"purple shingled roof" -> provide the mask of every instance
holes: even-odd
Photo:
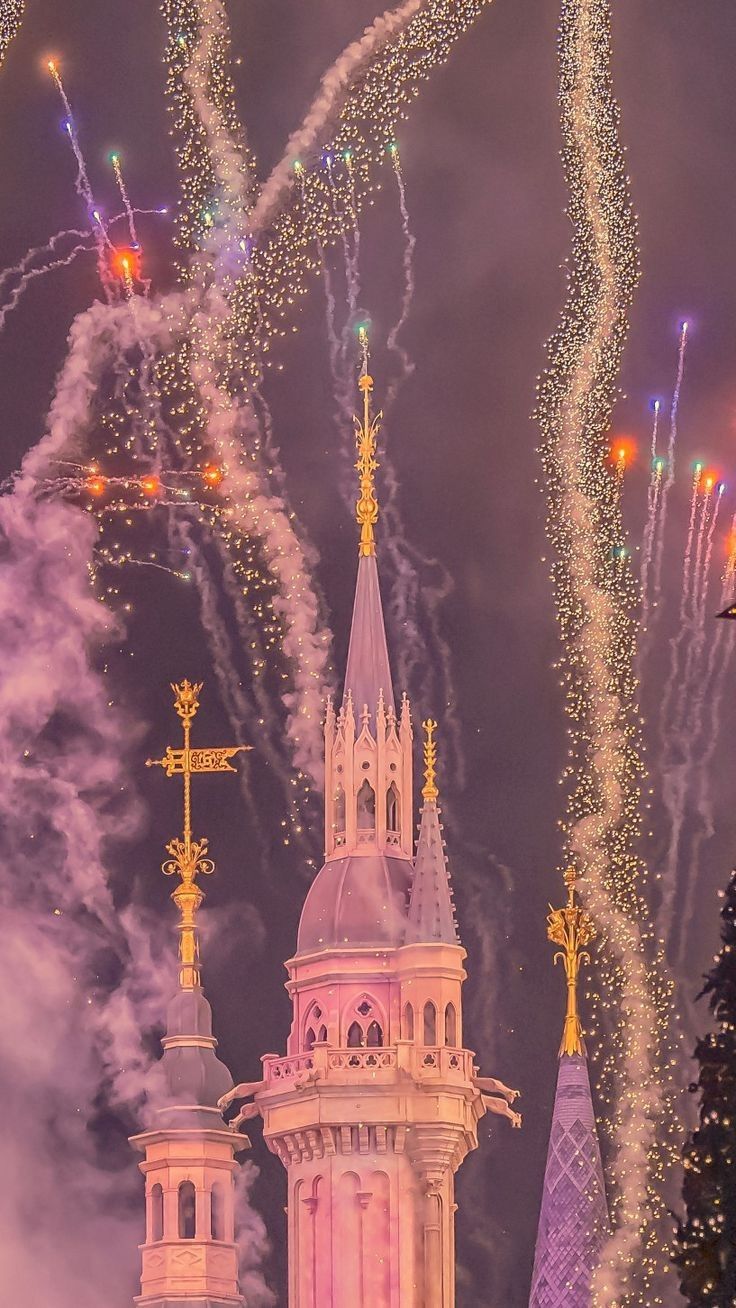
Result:
[[[590,1087],[587,1059],[580,1055],[563,1055],[560,1061],[537,1239],[529,1308],[590,1308],[592,1278],[599,1259],[609,1220],[601,1158]]]
[[[406,931],[406,943],[459,943],[453,908],[449,872],[445,856],[437,805],[434,800],[424,800]]]

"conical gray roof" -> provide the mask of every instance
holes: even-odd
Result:
[[[234,1085],[229,1070],[216,1054],[217,1042],[212,1033],[212,1014],[210,1005],[200,987],[179,989],[168,1005],[167,1030],[162,1042],[164,1050],[161,1060],[153,1067],[151,1084],[152,1100],[156,1104],[158,1129],[165,1127],[200,1127],[210,1129],[224,1129],[224,1123],[217,1107],[218,1100]]]
[[[359,557],[355,597],[344,687],[345,698],[351,691],[355,714],[358,720],[366,704],[370,712],[374,716],[381,691],[387,709],[394,704],[391,672],[388,653],[377,563],[375,553]]]
[[[406,943],[435,943],[460,944],[455,919],[449,872],[445,855],[437,804],[434,799],[425,799],[422,810],[419,837],[410,900],[406,933]]]

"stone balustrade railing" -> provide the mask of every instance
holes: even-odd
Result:
[[[267,1055],[264,1059],[264,1076],[270,1087],[289,1082],[324,1080],[349,1082],[361,1078],[382,1082],[393,1082],[400,1073],[419,1081],[468,1082],[473,1076],[472,1054],[467,1050],[448,1047],[426,1047],[404,1040],[391,1047],[336,1048],[325,1044],[316,1044],[310,1053],[282,1058]]]

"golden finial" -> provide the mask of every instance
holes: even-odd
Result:
[[[172,684],[176,712],[182,721],[184,740],[181,750],[168,746],[163,759],[148,759],[146,766],[161,766],[169,777],[182,774],[184,782],[184,813],[182,838],[174,838],[165,848],[172,857],[161,865],[165,875],[179,875],[180,881],[171,896],[179,911],[179,983],[183,989],[193,989],[201,984],[196,916],[205,896],[197,882],[198,874],[210,875],[214,870],[214,862],[207,857],[208,843],[206,838],[196,841],[192,838],[191,817],[191,779],[194,773],[236,771],[228,760],[252,746],[192,749],[190,745],[191,724],[199,708],[199,696],[203,683],[191,683],[187,680],[179,684]]]
[[[430,801],[436,801],[439,795],[436,782],[437,746],[434,736],[438,723],[430,718],[422,723],[426,738],[424,742],[425,784],[422,793],[424,799]]]
[[[548,937],[550,941],[563,947],[554,957],[555,964],[560,960],[564,963],[567,985],[567,1006],[560,1055],[584,1055],[583,1033],[579,1015],[577,991],[579,972],[581,962],[591,962],[586,947],[595,937],[597,933],[589,914],[575,903],[575,888],[578,876],[574,867],[565,870],[564,879],[568,894],[566,908],[554,910],[551,906],[548,918]]]
[[[359,330],[359,339],[363,356],[363,368],[359,381],[359,387],[363,394],[363,420],[354,417],[358,458],[355,466],[360,475],[360,497],[356,504],[356,519],[361,528],[359,556],[367,556],[375,554],[374,526],[378,520],[379,510],[375,489],[375,472],[379,465],[376,459],[377,436],[382,415],[371,418],[371,396],[373,388],[373,380],[368,371],[369,356],[367,330],[362,326]]]

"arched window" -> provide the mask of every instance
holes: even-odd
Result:
[[[357,825],[359,830],[370,830],[375,829],[376,797],[375,792],[367,779],[364,779],[357,796]]]
[[[303,1052],[311,1052],[312,1049],[318,1038],[316,1034],[320,1021],[323,1016],[321,1007],[316,1002],[309,1005],[303,1020],[303,1031],[301,1043],[301,1048]]]
[[[150,1196],[151,1226],[151,1242],[157,1242],[163,1240],[164,1206],[163,1190],[161,1184],[156,1183],[152,1188]]]
[[[178,1192],[178,1230],[180,1239],[194,1239],[196,1231],[196,1201],[195,1188],[192,1182],[187,1181],[180,1184]]]
[[[407,1002],[404,1009],[403,1020],[403,1038],[409,1040],[414,1040],[414,1013],[413,1006]]]
[[[317,1043],[326,1043],[327,1039],[327,1031],[326,1026],[322,1025],[319,1030],[317,1037]]]
[[[399,833],[400,829],[399,810],[399,795],[395,783],[392,783],[387,793],[386,802],[386,823],[387,831],[393,833]]]
[[[226,1240],[225,1227],[225,1189],[222,1182],[214,1182],[211,1193],[211,1235],[213,1240],[222,1241]]]
[[[423,1037],[425,1046],[432,1046],[436,1044],[437,1034],[437,1011],[434,1004],[429,1000],[424,1006],[423,1017]]]
[[[374,1020],[370,1024],[367,1031],[366,1044],[370,1047],[379,1047],[383,1045],[383,1032],[379,1023]]]
[[[345,793],[342,785],[339,783],[334,796],[334,828],[337,833],[344,833],[346,824],[346,808]]]
[[[347,1043],[348,1047],[352,1048],[361,1047],[363,1044],[363,1032],[359,1022],[353,1022],[348,1030]]]
[[[453,1048],[457,1047],[457,1016],[455,1008],[453,1004],[447,1004],[445,1011],[445,1045]]]

